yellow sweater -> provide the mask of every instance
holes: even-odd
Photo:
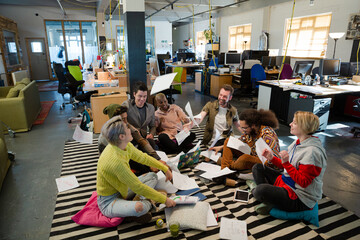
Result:
[[[137,149],[129,142],[125,150],[121,150],[119,147],[109,144],[106,147],[99,158],[97,170],[97,194],[103,196],[109,196],[119,191],[121,195],[125,200],[129,188],[137,194],[161,203],[165,203],[166,197],[150,187],[142,183],[131,170],[129,164],[130,159],[131,159],[141,164],[157,168],[165,172],[168,170],[168,167],[146,154]]]

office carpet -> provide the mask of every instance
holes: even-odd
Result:
[[[41,103],[41,110],[37,118],[33,124],[34,125],[38,125],[43,124],[55,101],[44,101],[42,102]]]
[[[360,219],[353,213],[347,210],[327,197],[319,201],[319,216],[320,224],[319,228],[302,221],[288,221],[276,219],[270,216],[262,216],[257,214],[253,208],[259,203],[251,196],[250,201],[246,204],[232,201],[234,189],[225,186],[204,181],[195,175],[197,171],[192,168],[186,168],[181,172],[196,180],[202,192],[207,198],[203,201],[209,202],[219,222],[222,216],[247,222],[248,239],[360,239]],[[121,224],[117,227],[111,228],[101,228],[78,225],[71,220],[72,216],[82,209],[96,188],[96,170],[98,158],[97,139],[94,144],[88,145],[69,140],[65,144],[61,176],[75,175],[81,187],[58,194],[49,239],[163,239],[167,238],[172,239],[169,232],[164,228],[155,228],[155,221],[159,218],[165,219],[163,211],[154,214],[151,222],[142,225],[134,223]],[[220,226],[210,228],[206,231],[190,230],[182,231],[177,239],[219,239],[219,232]],[[195,129],[198,139],[202,139],[203,128]],[[238,188],[247,189],[245,183],[238,182]]]
[[[59,85],[58,81],[49,81],[45,82],[37,82],[37,84],[39,92],[53,91],[57,91],[58,89],[58,83]]]

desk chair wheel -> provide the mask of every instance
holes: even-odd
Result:
[[[60,110],[63,110],[65,108],[65,104],[64,103],[60,105]]]
[[[354,127],[351,129],[351,133],[353,133],[354,138],[356,138],[360,136],[360,128],[358,127]]]
[[[14,153],[10,151],[8,153],[8,159],[13,162],[14,160],[15,162],[15,153]]]

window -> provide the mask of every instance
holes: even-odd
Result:
[[[229,42],[228,46],[228,50],[236,50],[240,52],[247,49],[249,50],[250,49],[251,37],[251,29],[252,25],[250,24],[244,24],[246,25],[242,25],[229,27],[229,36],[228,38]]]
[[[98,54],[98,52],[96,22],[90,21],[50,21],[46,20],[45,23],[47,36],[47,40],[49,49],[50,61],[64,64],[66,60],[79,59],[81,63],[92,63]]]
[[[302,17],[293,19],[293,21],[290,35],[290,39],[287,52],[287,55],[295,57],[300,57],[323,58],[325,57],[328,41],[328,36],[330,27],[331,19],[331,14],[323,14],[314,16]],[[286,28],[283,47],[283,55],[285,52],[285,50],[289,33],[291,19],[286,19]]]
[[[42,47],[42,43],[40,42],[31,42],[31,49],[32,53],[41,53],[43,52]]]
[[[124,31],[123,33],[124,29],[122,25],[121,26],[117,26],[117,49],[121,49],[126,47],[125,46]]]
[[[198,31],[196,35],[197,37],[196,44],[197,46],[201,45],[205,45],[206,43],[206,39],[203,31],[199,31],[199,33]]]

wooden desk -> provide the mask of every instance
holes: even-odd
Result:
[[[186,82],[187,70],[185,69],[190,68],[200,68],[204,66],[204,64],[200,63],[184,63],[180,64],[176,63],[166,63],[167,66],[172,67],[172,71],[174,72],[174,68],[177,67],[182,67],[183,69],[181,80],[182,84],[184,81],[184,83]]]
[[[210,95],[217,98],[221,88],[224,84],[227,84],[232,85],[232,79],[234,74],[212,74],[210,79]]]
[[[103,96],[96,96],[98,97],[92,96],[91,99],[91,106],[93,117],[94,129],[94,133],[100,133],[103,125],[109,119],[107,115],[103,114],[103,109],[110,104],[115,103],[120,105],[125,101],[127,100],[127,96],[125,92],[121,92],[120,94],[115,94]]]

